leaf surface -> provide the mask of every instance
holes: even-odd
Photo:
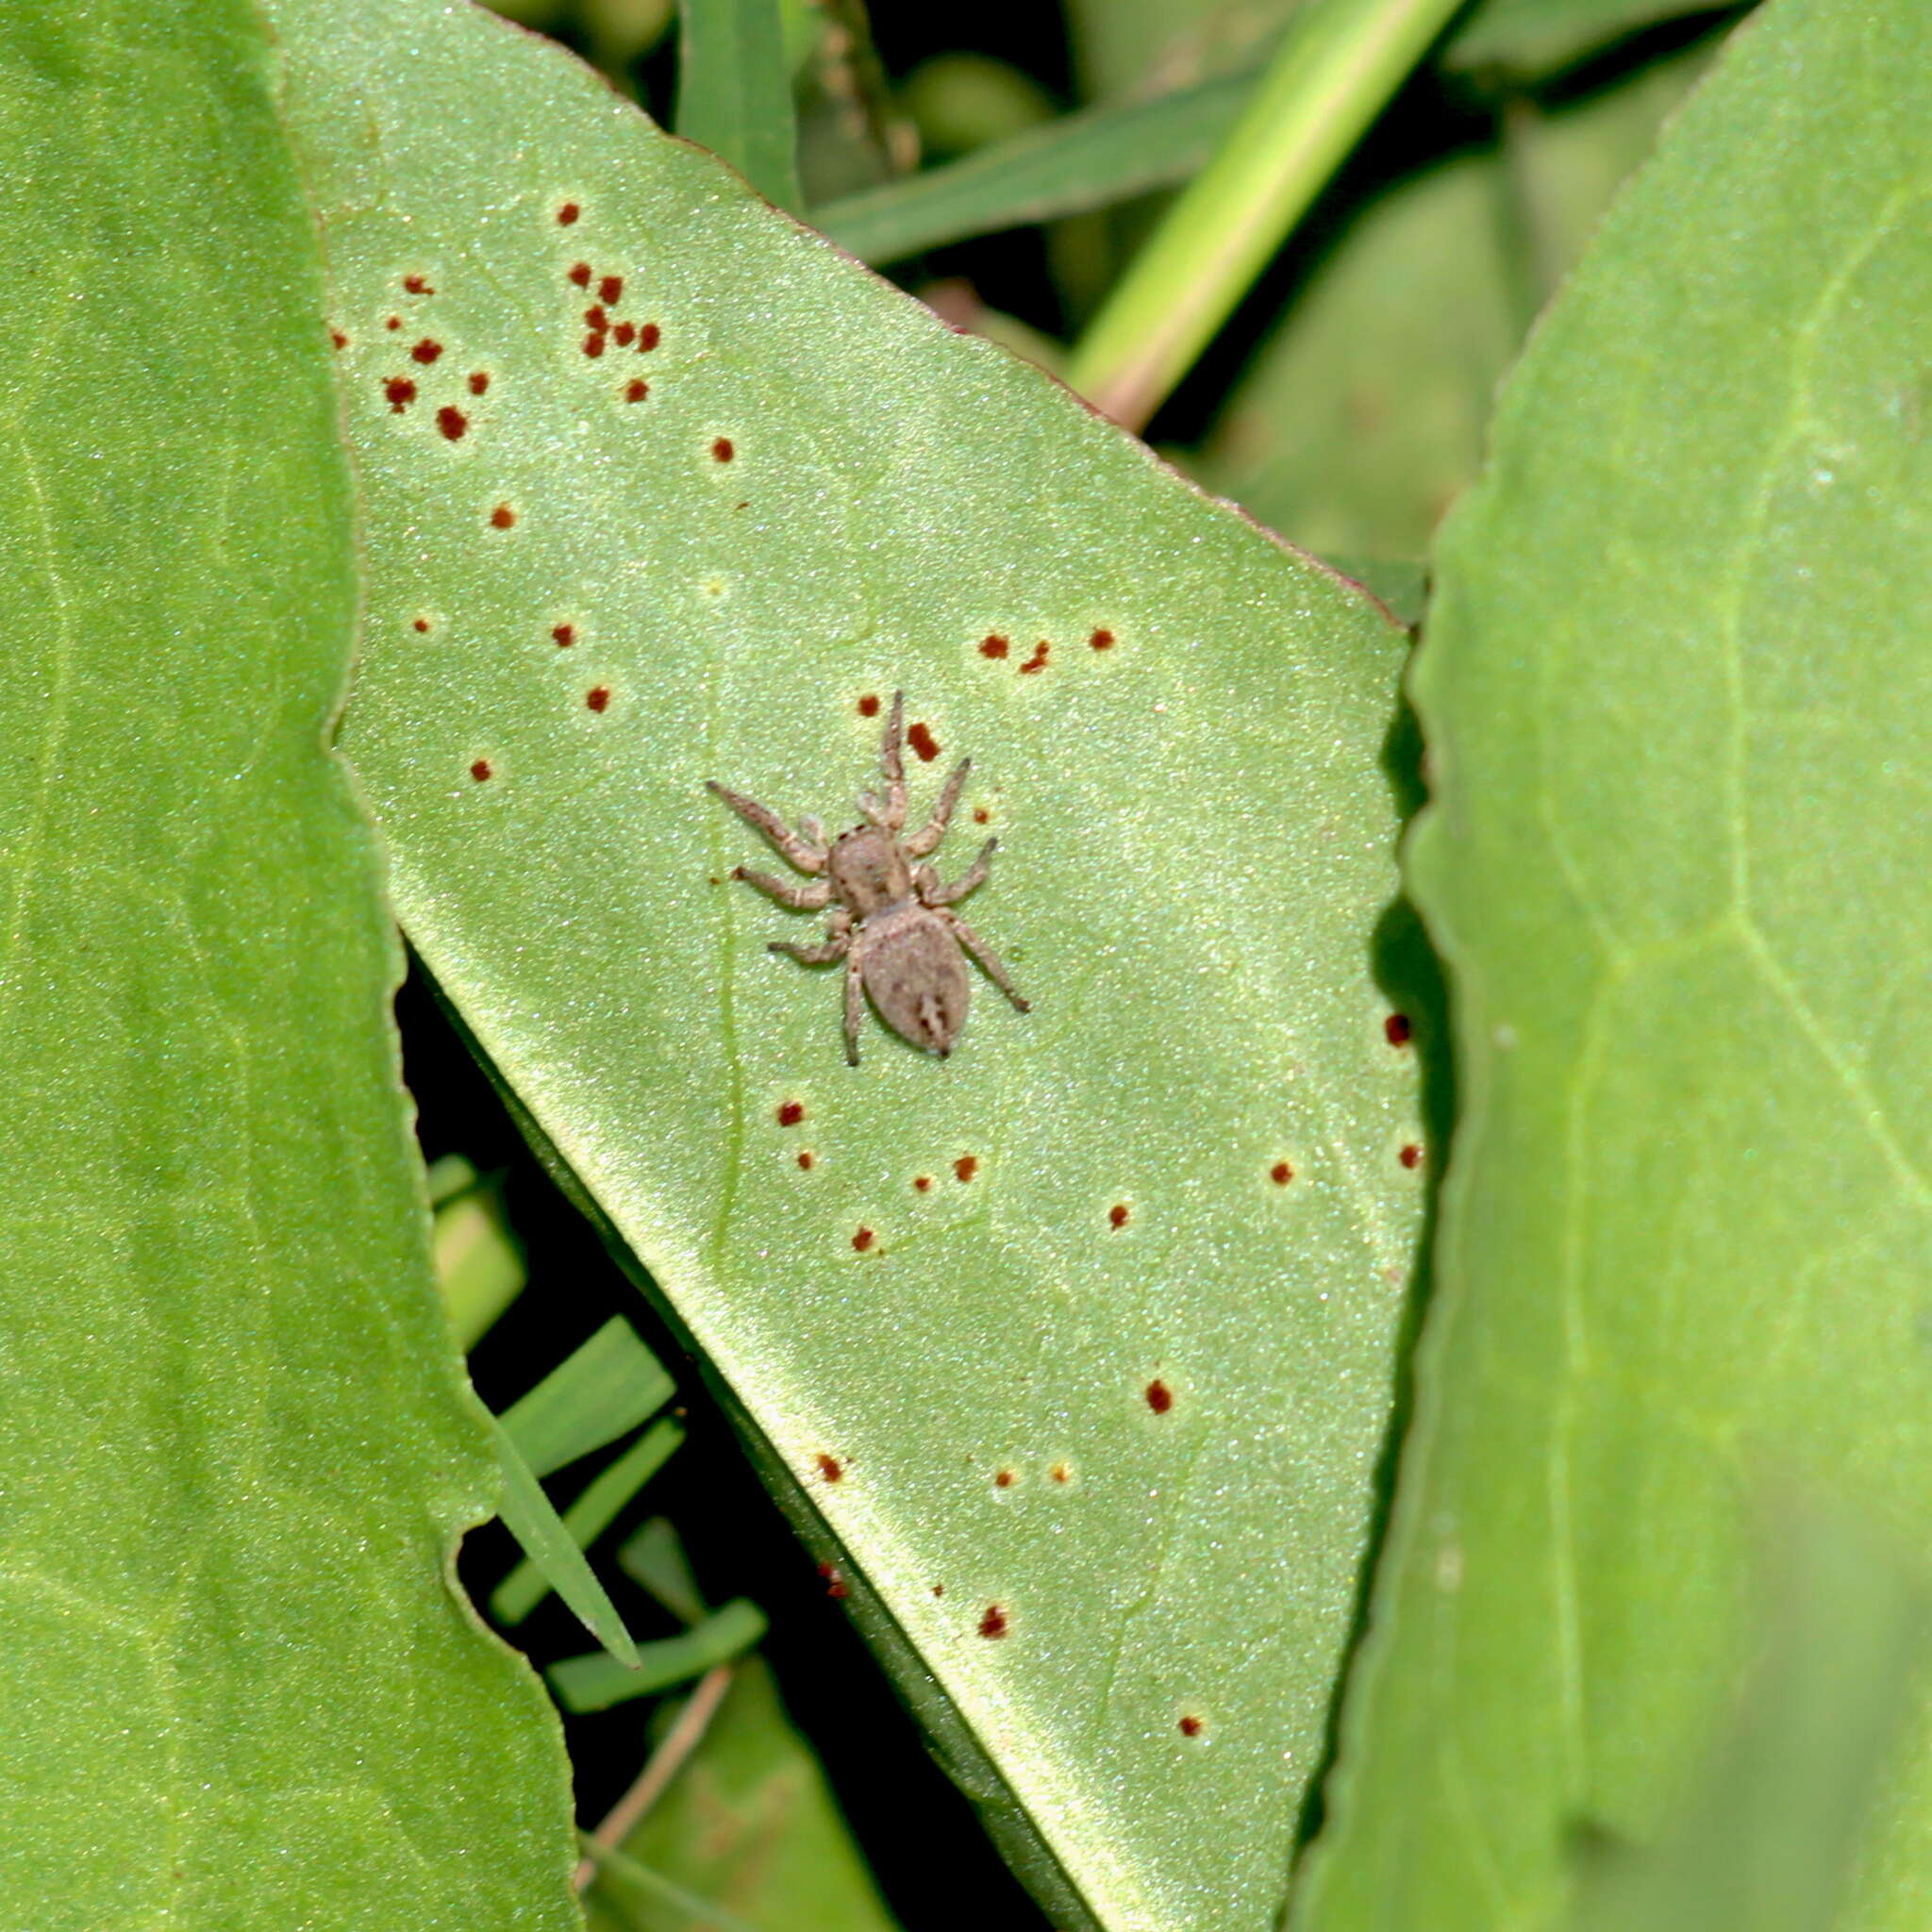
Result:
[[[0,19],[0,333],[6,436],[0,439],[0,578],[12,628],[0,681],[0,1221],[7,1251],[0,1591],[8,1637],[0,1674],[0,1923],[49,1932],[166,1924],[277,1932],[325,1917],[334,1932],[570,1926],[570,1821],[560,1740],[533,1675],[478,1628],[444,1584],[455,1537],[495,1507],[496,1474],[432,1284],[422,1182],[408,1134],[386,1000],[400,969],[370,830],[325,739],[347,675],[356,607],[351,489],[331,375],[316,236],[270,100],[266,42],[251,7],[221,0],[10,7]]]
[[[1804,1483],[1884,1538],[1921,1551],[1932,1483],[1932,1360],[1926,1319],[1932,1199],[1918,1127],[1932,1083],[1932,1039],[1924,1024],[1932,878],[1924,862],[1932,669],[1923,640],[1932,584],[1932,443],[1923,432],[1924,319],[1932,302],[1932,89],[1917,7],[1776,0],[1748,22],[1620,204],[1531,347],[1501,409],[1491,468],[1442,541],[1437,604],[1414,679],[1437,793],[1411,846],[1413,886],[1452,972],[1467,1106],[1452,1156],[1418,1413],[1367,1650],[1346,1710],[1335,1809],[1294,1923],[1307,1931],[1548,1924],[1562,1912],[1582,1844],[1651,1845],[1666,1831],[1757,1641],[1747,1502],[1759,1485]],[[1920,1692],[1841,1924],[1862,1932],[1924,1925],[1932,1903],[1932,1728]]]
[[[1393,801],[1377,765],[1402,640],[1356,591],[1201,496],[1032,370],[951,331],[647,123],[566,58],[462,8],[281,4],[292,114],[325,217],[353,434],[369,496],[370,643],[344,739],[388,834],[411,936],[552,1150],[622,1235],[740,1405],[752,1444],[948,1757],[1064,1924],[1263,1927],[1275,1911],[1354,1599],[1419,1199],[1413,1052],[1390,1041],[1369,941],[1392,887]],[[940,866],[956,878],[977,840],[1003,840],[970,917],[1035,1004],[1023,1017],[986,984],[950,1060],[923,1058],[867,1017],[858,1070],[841,1058],[839,980],[765,951],[821,931],[728,877],[735,863],[781,866],[703,781],[850,825],[895,688],[908,691],[913,808],[924,814],[955,758],[976,759]]]

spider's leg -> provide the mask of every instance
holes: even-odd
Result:
[[[859,1064],[858,1035],[863,1017],[864,994],[861,972],[862,952],[855,947],[848,952],[844,988],[843,1024],[846,1063],[855,1067]]]
[[[925,905],[936,908],[947,906],[964,897],[984,881],[988,874],[990,858],[998,842],[997,838],[990,838],[967,872],[953,885],[941,883],[931,867],[921,866],[918,875],[922,883],[920,896]]]
[[[904,691],[896,692],[882,738],[880,766],[885,784],[882,797],[868,792],[860,801],[861,808],[874,823],[895,833],[904,825],[907,801],[903,761],[903,728]]]
[[[791,831],[774,810],[714,781],[707,781],[707,788],[762,834],[798,869],[810,874],[823,872],[826,858],[826,850]]]
[[[950,910],[936,908],[938,916],[946,923],[962,947],[982,968],[1021,1012],[1030,1011],[1030,1004],[1017,992],[1001,962],[966,923]]]
[[[904,849],[910,857],[921,858],[934,850],[943,837],[972,762],[969,758],[961,760],[947,778],[932,815],[924,828],[904,841]]]
[[[842,935],[828,940],[821,944],[809,946],[789,941],[769,941],[767,950],[774,953],[782,953],[806,965],[824,964],[848,956],[849,940]]]
[[[783,905],[796,909],[816,910],[830,905],[833,888],[829,879],[821,878],[800,885],[739,865],[732,870],[731,877],[752,885]]]

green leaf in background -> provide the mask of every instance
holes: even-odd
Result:
[[[433,1208],[433,1261],[456,1345],[467,1353],[524,1289],[527,1276],[523,1255],[508,1225],[497,1186],[480,1181],[472,1164],[460,1156],[445,1156],[432,1166],[428,1177]]]
[[[1186,180],[1208,159],[1237,120],[1257,76],[1244,73],[1139,101],[1062,116],[944,166],[895,180],[810,210],[809,220],[838,244],[869,262],[888,261],[948,242],[1111,204],[1139,192]]]
[[[588,1549],[684,1441],[683,1426],[671,1418],[662,1418],[587,1484],[581,1493],[561,1512],[561,1524],[579,1548]],[[490,1596],[491,1612],[500,1623],[514,1624],[527,1616],[552,1586],[539,1565],[526,1559],[516,1566]]]
[[[600,1710],[692,1678],[753,1647],[764,1637],[768,1626],[764,1613],[746,1599],[734,1599],[678,1635],[637,1645],[635,1664],[619,1656],[591,1653],[565,1659],[550,1668],[548,1676],[563,1707],[575,1713]]]
[[[1420,557],[1442,511],[1477,473],[1495,388],[1541,305],[1580,252],[1618,184],[1648,152],[1660,122],[1705,63],[1702,50],[1650,69],[1584,103],[1545,113],[1524,98],[1508,114],[1502,151],[1453,158],[1368,204],[1334,242],[1227,403],[1193,469],[1203,482],[1293,541],[1330,559]]]
[[[1029,368],[953,332],[644,122],[571,59],[473,11],[279,2],[292,116],[324,214],[373,574],[366,650],[345,741],[390,836],[395,888],[424,958],[570,1173],[603,1208],[741,1406],[751,1444],[918,1710],[1063,1924],[1265,1927],[1274,1915],[1353,1612],[1423,1185],[1413,1050],[1371,974],[1371,935],[1392,892],[1393,799],[1377,765],[1404,639],[1346,586],[1216,506]],[[842,1062],[837,982],[764,950],[817,932],[727,877],[736,862],[772,862],[704,780],[843,823],[876,773],[881,712],[906,688],[920,809],[961,754],[977,760],[941,864],[955,876],[980,838],[1004,841],[972,916],[1035,1003],[1023,1018],[987,987],[950,1061],[921,1058],[868,1019],[860,1068]]]
[[[891,1932],[894,1924],[854,1846],[814,1756],[787,1718],[768,1665],[754,1656],[734,1666],[729,1689],[680,1772],[621,1842],[628,1857],[700,1896],[716,1901],[762,1932]],[[591,1932],[673,1932],[677,1923],[654,1898],[638,1896],[616,1871],[603,1870],[585,1898]]]
[[[1805,1483],[1880,1536],[1921,1553],[1932,1478],[1932,1190],[1919,1139],[1932,1077],[1925,959],[1932,921],[1924,747],[1932,729],[1932,439],[1924,434],[1925,317],[1932,305],[1932,79],[1917,5],[1771,0],[1679,116],[1541,329],[1502,406],[1490,472],[1448,530],[1414,685],[1438,794],[1410,848],[1416,894],[1451,968],[1466,1103],[1450,1168],[1418,1410],[1370,1639],[1346,1707],[1335,1804],[1294,1923],[1306,1931],[1548,1924],[1571,1890],[1579,1842],[1657,1843],[1756,1641],[1747,1501],[1761,1481]],[[1867,1932],[1923,1927],[1932,1905],[1932,1726],[1920,1690],[1841,1923]]]
[[[791,73],[779,0],[677,0],[679,16],[677,131],[733,164],[756,191],[780,208],[798,208],[800,202]]]
[[[400,967],[371,834],[325,741],[348,672],[357,604],[350,475],[339,435],[315,231],[269,99],[266,36],[241,0],[101,0],[9,8],[0,20],[0,334],[7,435],[0,441],[0,572],[12,634],[0,680],[0,841],[8,930],[0,954],[0,1211],[11,1292],[1,1367],[6,1663],[0,1670],[0,1924],[49,1932],[158,1924],[275,1932],[325,1916],[333,1932],[571,1926],[568,1785],[557,1727],[529,1672],[480,1631],[444,1582],[456,1537],[493,1508],[497,1478],[437,1299],[386,1002]]]
[[[675,1389],[671,1376],[624,1317],[614,1317],[502,1415],[500,1422],[520,1454],[539,1476],[547,1475],[626,1434],[670,1399]]]
[[[545,1495],[536,1474],[501,1422],[493,1422],[493,1435],[503,1476],[502,1518],[527,1557],[609,1655],[605,1660],[623,1673],[635,1674],[640,1666],[639,1653],[622,1619],[578,1545]]]

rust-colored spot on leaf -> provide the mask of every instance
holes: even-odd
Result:
[[[852,1244],[855,1250],[862,1253],[872,1248],[875,1240],[874,1232],[868,1226],[861,1225],[856,1231],[852,1239]]]
[[[924,722],[915,722],[907,730],[907,741],[923,762],[931,762],[940,755],[941,747]]]
[[[1416,1143],[1407,1143],[1401,1147],[1398,1158],[1401,1165],[1406,1169],[1414,1170],[1419,1166],[1422,1158],[1422,1148]]]
[[[978,648],[981,655],[991,659],[1001,659],[1008,656],[1010,648],[1009,641],[1000,634],[990,634],[981,642]]]
[[[431,627],[429,618],[423,616],[419,616],[413,620],[413,628],[419,633],[427,633]]]
[[[391,315],[386,319],[385,327],[392,331],[399,330],[402,326],[402,319],[400,315]]]
[[[609,688],[601,685],[592,688],[587,692],[585,701],[588,708],[596,713],[601,713],[608,708],[611,694]]]
[[[627,322],[618,322],[612,331],[613,339],[620,347],[629,346],[634,340],[636,332],[634,325]]]
[[[836,1483],[841,1479],[844,1472],[842,1465],[837,1457],[827,1453],[820,1453],[815,1459],[818,1470],[825,1482]]]
[[[849,1589],[836,1566],[828,1563],[823,1563],[818,1566],[818,1573],[821,1578],[826,1582],[826,1595],[835,1600],[843,1599],[849,1595]]]
[[[1065,1462],[1056,1462],[1049,1470],[1050,1479],[1058,1484],[1067,1484],[1071,1479],[1071,1471]]]
[[[788,1127],[798,1124],[806,1118],[806,1108],[803,1103],[796,1100],[787,1100],[779,1105],[776,1110],[776,1119],[779,1125]]]
[[[1408,1043],[1412,1036],[1411,1023],[1407,1016],[1398,1012],[1389,1015],[1384,1024],[1385,1038],[1391,1046],[1399,1048]]]
[[[990,822],[991,814],[987,808],[982,807],[974,808],[973,815],[974,821],[977,824],[984,824]]]
[[[632,378],[625,385],[623,392],[625,400],[630,403],[637,403],[645,399],[649,392],[648,385],[642,378]]]
[[[881,708],[881,701],[875,693],[867,693],[860,696],[857,702],[856,710],[860,717],[870,718],[877,715]]]
[[[488,372],[478,371],[471,374],[468,379],[468,388],[473,394],[479,396],[487,392],[491,382],[491,377]]]
[[[1002,1489],[1010,1488],[1016,1480],[1015,1472],[1009,1468],[1004,1468],[996,1472],[993,1479],[995,1486]]]
[[[710,447],[710,453],[714,460],[723,463],[729,463],[735,457],[735,445],[729,438],[718,437],[713,441]]]
[[[461,439],[468,427],[468,420],[462,411],[453,406],[445,405],[439,408],[436,417],[439,429],[445,439],[454,441]]]
[[[607,312],[601,305],[594,304],[584,312],[584,321],[587,326],[595,331],[608,333],[610,325]]]
[[[961,1157],[954,1162],[954,1169],[957,1178],[963,1183],[972,1181],[977,1172],[979,1163],[976,1157],[969,1154]]]
[[[1091,648],[1097,651],[1103,651],[1110,648],[1115,641],[1111,630],[1105,628],[1097,628],[1091,634],[1089,641]]]
[[[988,1606],[978,1624],[978,1634],[987,1639],[1001,1639],[1009,1632],[1009,1620],[1003,1607],[996,1603]]]
[[[1289,1160],[1283,1159],[1275,1162],[1270,1170],[1270,1177],[1276,1186],[1285,1186],[1294,1178],[1294,1171]]]
[[[1118,1229],[1126,1224],[1130,1217],[1130,1210],[1126,1203],[1116,1203],[1108,1210],[1108,1221],[1111,1228]]]
[[[393,413],[403,413],[417,395],[417,386],[413,380],[405,376],[388,378],[384,385],[384,394]]]
[[[1030,675],[1045,668],[1050,648],[1049,641],[1040,640],[1031,656],[1018,666],[1019,675]]]
[[[927,1174],[915,1176],[912,1184],[916,1191],[923,1192],[928,1191],[933,1184],[933,1177]]]
[[[442,354],[442,345],[432,339],[425,338],[415,344],[410,353],[413,359],[424,366],[432,365]]]
[[[637,339],[637,347],[641,353],[650,352],[658,346],[661,339],[661,330],[656,322],[648,322],[639,327]]]
[[[1146,1385],[1144,1398],[1149,1408],[1158,1415],[1166,1413],[1173,1407],[1174,1398],[1172,1391],[1164,1381],[1158,1378]]]
[[[469,769],[472,779],[479,783],[489,780],[492,774],[492,769],[489,759],[479,758],[472,763]]]
[[[797,1157],[797,1164],[802,1170],[808,1171],[813,1167],[815,1158],[811,1150],[801,1150]]]
[[[935,1583],[931,1588],[931,1594],[936,1598],[942,1598],[945,1592],[945,1587],[943,1583]]]
[[[598,286],[599,302],[614,308],[621,300],[624,284],[620,275],[606,275],[600,279]]]
[[[1178,1727],[1184,1736],[1191,1738],[1198,1737],[1203,1729],[1203,1722],[1199,1717],[1190,1714],[1181,1716],[1178,1722]]]
[[[512,527],[516,521],[515,511],[506,503],[500,503],[491,511],[490,521],[492,527],[501,530]]]
[[[403,286],[408,292],[418,295],[430,295],[436,292],[427,281],[426,277],[419,273],[405,276]]]
[[[340,350],[348,346],[349,339],[344,333],[333,327],[329,330],[334,348]]]
[[[556,220],[559,225],[572,225],[579,219],[581,212],[580,205],[574,201],[566,201],[558,208],[556,214]]]
[[[583,261],[579,261],[572,266],[567,275],[567,279],[580,288],[588,288],[591,278],[592,273],[590,263]]]
[[[593,358],[600,357],[604,354],[606,338],[602,333],[594,330],[585,336],[582,345],[582,352],[586,357]]]
[[[561,648],[571,647],[575,640],[575,627],[572,623],[564,622],[554,625],[550,634],[555,643]]]

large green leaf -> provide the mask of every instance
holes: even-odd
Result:
[[[1916,1135],[1932,1086],[1932,1035],[1923,1024],[1932,909],[1924,745],[1932,724],[1932,442],[1924,432],[1924,319],[1932,300],[1932,85],[1919,7],[1773,0],[1679,118],[1539,334],[1501,412],[1492,468],[1444,541],[1438,605],[1414,683],[1439,795],[1412,847],[1414,885],[1453,971],[1468,1103],[1452,1159],[1420,1411],[1364,1670],[1345,1717],[1338,1815],[1296,1923],[1306,1928],[1541,1925],[1560,1908],[1577,1846],[1657,1840],[1757,1640],[1745,1501],[1755,1483],[1797,1479],[1916,1552],[1932,1501],[1932,1363],[1926,1317],[1932,1197]],[[1843,1925],[1922,1927],[1932,1906],[1932,1734],[1921,1696]]]
[[[1208,501],[1032,370],[953,332],[649,125],[567,58],[463,8],[280,3],[292,113],[325,216],[353,433],[368,491],[369,646],[345,740],[392,842],[396,891],[422,953],[555,1152],[617,1227],[743,1408],[752,1442],[953,1763],[1061,1913],[1136,1926],[1264,1926],[1275,1911],[1352,1608],[1418,1204],[1413,1059],[1370,974],[1370,934],[1391,891],[1392,801],[1377,766],[1401,639],[1349,588]],[[736,861],[776,862],[702,786],[708,777],[842,824],[875,770],[882,707],[908,691],[917,808],[961,752],[978,759],[942,864],[957,874],[984,826],[1005,841],[973,917],[1035,1003],[1022,1017],[987,988],[951,1060],[922,1058],[868,1019],[860,1068],[842,1062],[837,984],[764,950],[817,932],[728,878]]]
[[[58,1932],[110,1927],[568,1927],[569,1819],[561,1749],[533,1677],[480,1631],[444,1585],[454,1538],[494,1507],[496,1474],[430,1279],[426,1213],[409,1146],[385,998],[399,968],[370,834],[325,738],[347,672],[356,603],[350,481],[338,429],[315,236],[270,104],[264,36],[242,0],[97,0],[10,8],[0,21],[0,341],[5,342],[0,568],[12,638],[0,679],[0,855],[4,855],[0,1208],[10,1295],[0,1363],[6,1665],[0,1672],[0,1923]]]

